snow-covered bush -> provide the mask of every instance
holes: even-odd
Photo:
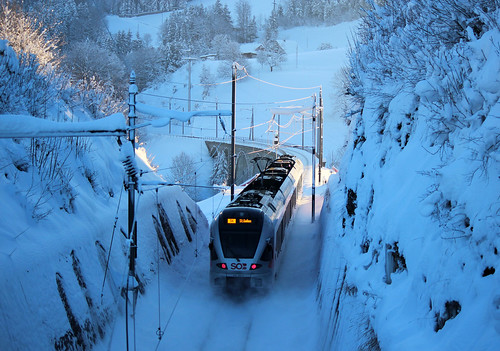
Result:
[[[21,11],[16,11],[8,4],[1,4],[0,9],[0,69],[0,113],[17,112],[29,113],[34,116],[45,117],[49,102],[57,96],[64,85],[64,80],[53,71],[60,63],[57,51],[56,40],[48,37],[46,32],[41,25]]]
[[[43,70],[47,68],[58,66],[60,60],[57,53],[57,48],[58,38],[53,38],[49,36],[47,30],[43,28],[43,25],[22,11],[18,10],[8,3],[2,3],[0,6],[0,39],[8,40],[9,44],[19,56],[27,56],[34,55],[39,65],[38,69]]]

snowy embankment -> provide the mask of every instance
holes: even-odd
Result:
[[[89,140],[79,140],[87,151],[74,154],[78,148],[59,151],[65,154],[64,165],[57,164],[71,179],[66,188],[60,188],[57,192],[43,191],[44,178],[29,165],[26,148],[30,141],[1,139],[2,151],[0,158],[3,179],[0,185],[0,197],[2,201],[0,236],[0,280],[2,284],[0,291],[1,328],[0,337],[3,350],[46,350],[89,349],[109,334],[117,317],[123,313],[124,305],[121,290],[125,285],[128,265],[127,260],[128,244],[123,235],[127,230],[127,195],[123,190],[124,172],[117,143],[106,137]],[[165,257],[173,257],[197,244],[203,245],[208,223],[196,204],[179,187],[171,187],[157,192],[147,191],[139,197],[138,209],[140,238],[137,278],[142,293],[156,271],[148,257],[158,256],[157,246]],[[58,127],[46,130],[51,133],[59,131]],[[29,124],[19,130],[29,131]]]
[[[80,109],[66,105],[63,101],[57,100],[46,106],[46,119],[22,115],[0,115],[0,197],[1,201],[0,222],[0,309],[1,313],[0,344],[3,350],[80,350],[91,349],[112,331],[113,325],[124,309],[123,289],[127,281],[129,242],[126,238],[128,214],[124,167],[121,161],[126,153],[119,152],[121,148],[130,147],[127,141],[115,140],[125,134],[125,118],[121,113],[95,121]],[[206,244],[207,221],[197,205],[178,187],[162,188],[157,194],[144,188],[136,203],[140,240],[137,277],[141,294],[156,272],[149,259],[161,251],[167,261],[197,244]],[[13,51],[2,40],[0,50],[1,64],[7,63],[9,73],[15,75],[19,69],[18,60]],[[155,175],[147,174],[140,178],[146,180],[158,180]],[[147,170],[146,165],[139,163],[141,169]]]
[[[53,183],[48,193],[41,190],[48,180],[31,163],[29,150],[36,150],[38,145],[58,147],[49,143],[1,139],[0,166],[2,173],[0,195],[3,205],[0,213],[1,271],[0,307],[2,317],[0,340],[7,350],[24,350],[85,348],[124,349],[124,302],[121,292],[127,277],[127,242],[122,234],[127,228],[126,195],[123,191],[124,172],[115,138],[79,139],[64,140],[68,145],[49,172],[62,171],[66,181],[64,189]],[[137,333],[148,347],[156,345],[156,329],[172,319],[162,344],[209,349],[232,348],[235,342],[251,349],[282,348],[310,350],[316,348],[317,334],[320,329],[316,307],[316,278],[320,237],[318,225],[310,226],[310,183],[305,197],[297,212],[280,278],[273,293],[266,298],[252,300],[243,305],[229,303],[214,296],[207,282],[208,269],[206,219],[198,210],[198,206],[177,188],[146,192],[139,197],[138,279],[147,286],[145,294],[139,297],[137,309]],[[356,24],[350,23],[321,29],[311,28],[293,29],[282,33],[284,39],[297,38],[296,48],[282,68],[273,72],[251,60],[252,74],[260,79],[292,87],[308,87],[322,85],[325,102],[325,129],[329,129],[324,148],[332,155],[327,161],[331,165],[342,148],[347,130],[333,110],[333,78],[345,60],[346,36]],[[244,103],[238,111],[238,133],[247,137],[251,105],[255,103],[255,124],[266,122],[259,137],[271,140],[274,134],[268,127],[272,118],[269,108],[280,101],[311,97],[318,89],[298,92],[247,79],[238,83],[237,97]],[[162,168],[169,168],[174,153],[182,150],[192,152],[200,159],[199,182],[208,182],[211,162],[202,142],[180,142],[173,138],[157,138],[156,131],[144,137],[141,154],[155,157],[154,162]],[[179,83],[167,83],[152,92],[185,99],[188,90]],[[48,116],[59,116],[60,109],[67,120],[89,120],[88,116],[62,105],[49,108]],[[209,109],[213,109],[216,102],[230,102],[229,84],[211,89]],[[202,205],[209,219],[215,215],[228,198],[218,195]],[[213,129],[214,121],[200,118],[185,128],[202,130]],[[174,81],[186,81],[187,69],[183,68],[173,75]],[[200,75],[203,63],[193,63],[193,79]],[[317,188],[317,212],[321,209],[323,188]],[[202,87],[196,84],[192,92],[194,97],[202,95]],[[329,42],[333,49],[317,50],[322,42]],[[157,325],[158,300],[163,309]],[[186,275],[191,277],[190,286],[183,288]],[[207,62],[214,73],[218,62]],[[169,99],[164,99],[158,106],[166,107]],[[174,238],[180,253],[173,259],[176,247]],[[267,327],[270,320],[278,329]],[[205,108],[204,102],[192,107]],[[308,134],[306,146],[312,142]],[[233,331],[236,338],[227,338]],[[188,293],[178,300],[184,290]],[[111,250],[108,269],[106,263]],[[109,248],[114,233],[113,247]],[[169,255],[173,264],[167,264]],[[152,102],[151,96],[143,99]]]
[[[321,304],[323,312],[323,350],[497,350],[500,343],[500,278],[498,274],[500,241],[500,153],[500,81],[498,77],[500,66],[500,31],[482,16],[479,27],[467,28],[468,38],[446,48],[442,47],[430,56],[418,51],[420,43],[415,39],[411,21],[418,17],[418,4],[408,4],[380,9],[372,27],[368,16],[362,33],[371,41],[358,42],[356,68],[363,96],[362,111],[353,121],[355,128],[337,180],[330,182],[331,199],[323,221],[326,230],[321,271]],[[387,69],[370,50],[376,50],[379,42],[383,60],[397,59],[397,65]],[[389,22],[393,25],[407,23],[407,27],[382,32]],[[386,69],[397,71],[406,66],[405,75],[390,75]],[[397,22],[390,16],[409,16],[406,22]],[[498,18],[498,10],[489,14],[489,19]],[[422,36],[423,46],[433,43]],[[405,43],[411,37],[412,47]],[[387,41],[392,45],[386,52]]]

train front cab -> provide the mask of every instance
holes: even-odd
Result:
[[[268,289],[274,283],[273,248],[273,235],[272,224],[260,209],[250,208],[237,208],[226,208],[214,221],[211,226],[210,256],[210,279],[213,286],[222,288],[231,285],[236,285],[246,288]]]

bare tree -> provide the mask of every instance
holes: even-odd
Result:
[[[195,188],[189,187],[192,185],[194,185],[196,176],[195,171],[194,162],[193,158],[189,155],[182,151],[181,153],[174,157],[172,161],[171,174],[172,180],[173,182],[185,185],[191,185],[184,189],[188,195],[193,198],[196,193]]]
[[[285,50],[282,48],[276,40],[266,40],[262,45],[257,48],[258,53],[257,55],[257,59],[260,64],[264,66],[265,65],[269,66],[271,73],[275,67],[280,67],[281,63],[286,62],[287,58]]]

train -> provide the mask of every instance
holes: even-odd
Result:
[[[291,218],[299,196],[302,190],[303,174],[303,164],[296,156],[288,155],[282,155],[273,161],[249,183],[244,188],[235,199],[222,210],[211,223],[209,248],[210,252],[210,283],[215,288],[230,288],[268,290],[273,286],[279,267],[287,237],[286,230]]]

